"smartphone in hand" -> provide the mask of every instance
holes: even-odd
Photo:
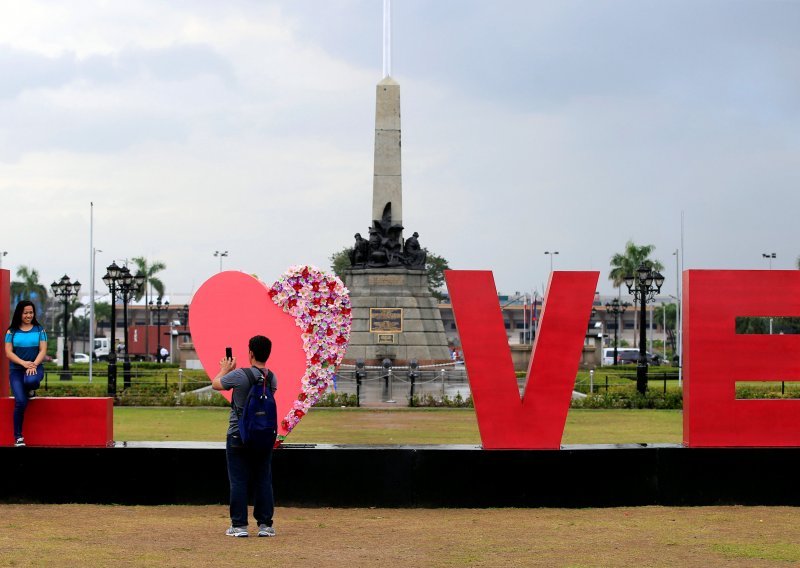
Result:
[[[230,347],[226,347],[225,354],[226,359],[232,359],[232,348]]]

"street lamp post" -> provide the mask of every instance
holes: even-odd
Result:
[[[549,255],[550,259],[550,273],[554,272],[553,271],[553,259],[554,255],[558,255],[560,253],[557,251],[544,251],[544,255]]]
[[[630,305],[628,302],[620,302],[619,298],[614,298],[610,303],[606,303],[605,306],[608,313],[614,316],[615,325],[614,332],[614,354],[613,365],[618,365],[618,331],[620,324],[621,317]]]
[[[108,358],[108,385],[107,392],[109,397],[116,397],[117,375],[117,370],[116,361],[117,357],[115,341],[116,321],[116,306],[117,284],[121,277],[121,268],[112,261],[112,264],[108,266],[106,274],[103,278],[103,281],[109,289],[111,298],[111,331],[110,344]]]
[[[772,260],[776,258],[776,252],[772,252],[770,253],[762,253],[762,258],[766,258],[769,262],[769,270],[772,271]],[[771,316],[769,319],[769,334],[772,335],[773,333],[773,319]]]
[[[624,279],[629,292],[634,296],[634,301],[639,301],[640,313],[640,324],[639,355],[637,363],[637,389],[641,394],[645,394],[647,389],[647,381],[648,365],[646,351],[647,333],[646,306],[648,302],[652,302],[660,291],[664,281],[664,277],[643,261],[634,275],[626,275]]]
[[[222,261],[223,257],[225,257],[229,256],[229,252],[227,250],[225,251],[215,251],[214,255],[212,256],[217,257],[219,257],[219,272],[223,271],[222,270]]]
[[[60,378],[62,380],[71,380],[71,375],[69,371],[68,325],[69,313],[69,302],[76,298],[82,285],[76,280],[73,284],[68,276],[64,275],[59,282],[53,282],[51,285],[51,290],[55,296],[63,302],[64,308],[63,334],[64,340],[63,351],[62,355],[63,359],[62,372]]]
[[[168,310],[169,306],[169,302],[167,301],[162,303],[162,299],[160,295],[156,302],[150,301],[151,310],[155,310],[157,318],[157,361],[161,363],[161,336],[160,332],[161,322],[161,312]]]
[[[0,251],[0,268],[2,268],[2,261],[3,257],[7,256],[8,252],[6,251]]]
[[[123,302],[124,351],[123,370],[124,389],[131,388],[131,367],[129,355],[128,312],[127,308],[132,295],[139,291],[143,285],[145,280],[144,274],[139,270],[135,276],[131,274],[127,266],[120,268],[119,293]]]

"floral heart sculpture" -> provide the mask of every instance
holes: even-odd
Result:
[[[212,378],[217,375],[226,347],[231,346],[239,368],[248,366],[248,342],[250,337],[259,334],[268,336],[274,345],[267,365],[277,377],[278,385],[276,396],[279,419],[279,440],[283,440],[332,384],[336,368],[345,354],[350,337],[351,323],[351,307],[348,292],[339,278],[312,266],[292,266],[274,284],[268,286],[253,276],[235,271],[222,272],[210,278],[198,289],[191,303],[190,322],[194,345],[206,373]],[[230,401],[231,391],[222,391],[223,396]]]

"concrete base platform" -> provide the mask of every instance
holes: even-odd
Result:
[[[687,449],[677,445],[565,446],[561,451],[486,451],[474,446],[373,446],[289,445],[274,453],[274,488],[278,506],[386,507],[593,507],[655,505],[800,505],[800,493],[795,490],[800,448]],[[118,443],[115,448],[0,448],[0,502],[159,504],[202,504],[227,503],[228,495],[224,443]]]

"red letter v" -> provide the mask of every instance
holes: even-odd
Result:
[[[520,398],[504,324],[491,271],[447,271],[445,275],[463,351],[482,442],[485,449],[559,449],[575,379],[579,365],[599,272],[553,272],[541,315],[538,334],[536,338],[523,397]]]

